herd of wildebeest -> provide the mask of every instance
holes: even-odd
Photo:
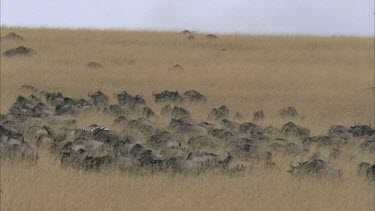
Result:
[[[283,108],[276,112],[286,123],[281,129],[270,126],[261,126],[258,122],[266,118],[265,111],[259,110],[254,112],[252,122],[243,122],[243,115],[238,112],[230,112],[228,106],[222,105],[212,109],[203,120],[192,118],[192,112],[187,110],[185,104],[205,104],[208,97],[194,90],[189,90],[182,93],[167,90],[153,94],[155,102],[163,107],[157,112],[148,106],[142,95],[134,95],[124,91],[115,95],[115,104],[106,93],[99,91],[89,94],[87,99],[78,99],[63,95],[64,93],[41,91],[30,85],[23,85],[20,92],[27,95],[19,95],[6,114],[0,114],[0,139],[1,160],[7,162],[27,162],[33,165],[37,164],[39,158],[38,150],[47,150],[60,160],[62,168],[72,168],[85,171],[102,169],[110,167],[129,172],[167,172],[183,174],[197,174],[209,171],[216,171],[234,174],[262,168],[282,172],[278,164],[273,161],[272,155],[276,153],[293,158],[304,158],[312,146],[331,150],[328,158],[318,152],[301,162],[291,163],[288,171],[292,176],[299,177],[309,176],[318,177],[341,178],[344,172],[330,161],[346,155],[345,146],[356,147],[358,153],[375,154],[375,128],[369,125],[357,124],[352,126],[332,125],[325,135],[312,136],[309,129],[292,122],[302,117],[294,107]],[[93,113],[114,118],[112,125],[99,125],[95,123],[83,126],[77,124],[77,116],[81,114],[91,114]],[[358,173],[364,180],[375,181],[375,163],[359,162],[357,166]],[[10,57],[35,54],[35,50],[22,46],[4,51],[3,56]],[[23,40],[23,37],[15,33],[10,33],[1,39]],[[90,68],[104,68],[100,63],[90,62],[85,65]],[[184,30],[183,34],[188,35],[187,40],[195,39],[190,31]],[[176,64],[172,70],[183,70],[182,65]],[[168,123],[160,121],[161,117],[171,119]],[[205,37],[212,39],[218,37],[210,34]]]
[[[109,96],[99,91],[89,94],[87,99],[78,99],[66,96],[59,92],[40,91],[31,85],[23,85],[21,89],[24,96],[19,95],[9,109],[9,112],[0,116],[1,156],[4,162],[27,162],[33,165],[38,164],[38,150],[47,150],[60,160],[61,168],[71,168],[83,171],[92,171],[109,167],[128,172],[168,172],[182,174],[198,174],[209,171],[216,171],[234,174],[263,168],[282,173],[277,163],[272,160],[275,153],[296,158],[307,154],[312,146],[329,149],[331,153],[326,157],[318,152],[302,162],[292,162],[288,171],[292,176],[299,177],[309,176],[318,177],[341,178],[345,172],[331,162],[346,153],[343,146],[358,146],[358,153],[375,154],[375,129],[369,125],[356,124],[352,126],[332,125],[327,134],[311,137],[309,129],[293,123],[292,120],[301,116],[294,107],[287,107],[278,111],[279,117],[288,121],[280,129],[272,126],[262,126],[256,123],[267,117],[262,110],[254,112],[253,122],[242,122],[243,116],[240,112],[233,113],[224,105],[212,109],[204,120],[193,119],[191,111],[184,108],[184,104],[204,104],[208,100],[206,96],[193,89],[182,93],[167,90],[153,94],[155,102],[162,107],[160,111],[155,111],[147,105],[143,96],[131,94],[125,91],[114,95],[115,99],[111,100]],[[99,125],[94,122],[88,126],[77,125],[76,115],[93,112],[105,116],[111,116],[114,120],[112,125]],[[358,173],[365,180],[373,181],[375,177],[375,164],[362,162],[357,164]],[[160,118],[171,120],[163,124]],[[220,148],[225,150],[220,153]]]

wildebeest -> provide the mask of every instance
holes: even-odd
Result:
[[[191,31],[187,30],[184,30],[180,33],[185,34],[191,34]]]
[[[215,138],[207,136],[197,136],[195,137],[190,138],[188,142],[187,143],[188,146],[193,149],[209,148],[211,149],[217,147],[220,141]]]
[[[31,96],[28,98],[26,98],[22,96],[18,96],[16,100],[12,105],[9,110],[9,114],[12,115],[19,117],[45,117],[54,113],[51,110],[47,105],[42,102],[38,102],[38,99]]]
[[[153,124],[148,120],[143,118],[139,118],[139,119],[129,121],[126,128],[134,130],[144,135],[150,135],[153,133],[154,129]]]
[[[71,149],[70,151],[62,153],[62,156],[60,160],[61,161],[61,165],[64,167],[70,166],[79,169],[86,169],[84,170],[96,169],[104,165],[112,163],[111,162],[112,155],[108,154],[101,156],[91,155],[89,151],[82,145],[78,144],[74,144]]]
[[[64,97],[62,93],[60,92],[43,92],[42,94],[44,95],[46,102],[48,105],[55,106],[62,102],[64,99]]]
[[[185,99],[191,102],[205,102],[207,101],[207,97],[197,91],[193,90],[189,90],[183,93],[184,100]]]
[[[116,117],[116,119],[114,121],[114,125],[125,125],[128,121],[127,117],[123,115]]]
[[[220,124],[221,124],[222,127],[233,131],[237,131],[240,127],[240,124],[237,123],[229,120],[227,119],[223,119]]]
[[[181,71],[185,69],[180,65],[180,64],[176,64],[174,65],[167,70]]]
[[[190,40],[194,40],[195,38],[195,36],[193,35],[189,35],[186,39]]]
[[[103,113],[106,114],[116,117],[117,116],[122,115],[126,113],[125,109],[120,106],[116,104],[112,105],[107,106],[109,107],[104,108]]]
[[[291,173],[294,176],[300,177],[303,176],[310,176],[325,177],[337,179],[341,177],[342,177],[343,173],[341,169],[340,169],[334,165],[328,162],[326,158],[324,157],[319,153],[315,153],[308,161],[302,162],[297,166],[294,166],[290,165],[292,169],[287,172]]]
[[[349,130],[347,131],[350,133],[355,137],[359,137],[370,136],[375,135],[375,128],[374,128],[369,125],[359,125],[359,124],[357,125],[351,126]]]
[[[219,139],[224,141],[225,143],[230,144],[236,145],[240,139],[240,137],[235,133],[229,130],[225,129],[217,129],[213,128],[215,129],[210,129],[208,132],[208,134]]]
[[[364,152],[375,153],[375,141],[374,139],[370,139],[370,140],[365,141],[361,143],[360,148],[360,150]]]
[[[2,156],[1,157],[2,159],[17,160],[22,160],[35,164],[37,163],[39,157],[38,154],[35,149],[32,148],[24,138],[23,134],[20,133],[11,129],[9,129],[1,125],[0,126],[0,151]]]
[[[24,38],[20,35],[14,32],[10,32],[10,33],[2,37],[1,38],[1,39],[8,40],[24,40]]]
[[[155,97],[155,102],[159,103],[160,102],[182,102],[182,96],[177,92],[179,91],[172,91],[166,90],[159,93],[153,93],[154,99]]]
[[[241,124],[238,130],[241,134],[242,133],[250,135],[263,134],[264,132],[263,133],[263,128],[261,126],[248,122],[244,122],[246,123]]]
[[[251,163],[238,159],[233,156],[229,153],[228,153],[226,157],[219,163],[223,168],[223,169],[229,173],[235,173],[242,172],[246,170],[251,169]]]
[[[39,92],[38,91],[38,89],[31,85],[25,84],[23,85],[19,88],[23,91],[29,91],[35,93]]]
[[[306,145],[316,144],[319,146],[331,146],[340,147],[343,145],[347,144],[347,140],[345,139],[340,138],[336,137],[325,136],[319,135],[321,136],[304,137],[302,143]]]
[[[49,115],[51,116],[47,116],[46,119],[47,123],[54,125],[72,125],[76,123],[76,121],[73,117],[69,116],[59,116]]]
[[[278,111],[278,115],[281,117],[286,118],[290,117],[294,118],[299,116],[299,114],[296,109],[297,108],[291,107],[287,107],[285,108],[284,108]]]
[[[103,69],[104,68],[103,65],[97,62],[88,62],[87,64],[86,62],[86,67],[94,69]]]
[[[364,177],[369,180],[375,182],[375,164],[371,164],[364,162],[362,162],[358,165],[357,170],[358,175]]]
[[[212,39],[214,39],[219,38],[215,35],[211,34],[207,34],[206,37],[207,38]]]
[[[307,128],[297,125],[296,125],[292,122],[288,122],[283,126],[281,130],[281,134],[286,135],[290,135],[305,138],[303,137],[308,137],[310,134],[310,130]]]
[[[176,119],[172,118],[168,126],[168,127],[177,133],[184,133],[191,134],[202,133],[202,132],[204,128],[199,125],[199,123],[194,120],[187,117],[183,118]]]
[[[137,111],[144,108],[146,106],[146,102],[141,95],[134,95],[134,96],[125,91],[124,91],[119,94],[116,94],[116,97],[119,105],[122,106],[126,105],[128,108],[134,111]]]
[[[304,155],[305,153],[309,152],[309,150],[305,145],[301,144],[292,143],[288,143],[287,145],[286,143],[284,154],[287,155],[296,156],[300,155]]]
[[[30,48],[23,46],[19,46],[19,47],[11,49],[8,50],[3,53],[3,55],[9,58],[11,57],[18,56],[30,56],[36,54],[36,52],[31,48]]]
[[[91,99],[95,107],[97,107],[99,109],[103,109],[108,105],[109,101],[109,97],[105,94],[100,91],[98,91],[94,93],[88,95]]]
[[[185,118],[189,118],[191,115],[189,111],[185,109],[180,107],[174,106],[171,113],[172,118],[177,119]]]
[[[223,105],[218,108],[213,108],[210,112],[208,118],[214,120],[219,120],[225,118],[227,118],[229,114],[229,109],[224,105]]]
[[[259,111],[255,111],[253,115],[253,121],[256,121],[263,120],[265,117],[263,110],[257,110]]]
[[[160,115],[167,116],[165,115],[170,115],[172,112],[172,106],[168,104],[169,105],[167,105],[163,107],[162,108],[160,113],[162,114]]]
[[[141,113],[142,111],[142,117],[145,118],[151,118],[155,116],[155,112],[149,107],[145,106],[144,108],[143,106]]]
[[[148,139],[147,144],[149,146],[157,149],[160,148],[169,149],[178,148],[179,146],[179,145],[173,138],[172,134],[166,131],[164,131],[159,134],[156,134],[152,136]]]
[[[238,112],[236,112],[234,116],[235,121],[236,120],[240,120],[243,119],[243,114],[242,114]]]

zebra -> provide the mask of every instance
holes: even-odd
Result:
[[[104,126],[100,126],[96,124],[92,124],[86,127],[80,127],[74,130],[73,130],[71,134],[74,135],[75,135],[76,132],[81,131],[85,132],[86,133],[93,133],[97,131],[110,131],[110,129]]]

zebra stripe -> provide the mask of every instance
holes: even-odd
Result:
[[[110,129],[104,126],[100,126],[95,124],[91,124],[90,126],[82,127],[80,127],[76,129],[73,132],[72,130],[72,135],[76,134],[74,133],[80,130],[83,130],[85,132],[89,132],[91,133],[97,130],[106,131],[110,131]]]

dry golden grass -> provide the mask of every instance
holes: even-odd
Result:
[[[151,92],[167,89],[184,91],[190,89],[198,90],[209,97],[205,106],[188,106],[195,118],[205,119],[210,108],[223,104],[228,106],[232,115],[237,111],[244,113],[249,121],[254,110],[263,108],[268,118],[260,124],[279,126],[286,122],[275,117],[277,110],[288,105],[295,106],[305,118],[296,122],[309,128],[314,135],[325,133],[331,124],[351,125],[357,122],[374,124],[374,91],[366,88],[374,87],[374,38],[287,36],[252,36],[226,35],[214,40],[207,39],[202,35],[196,35],[196,39],[189,41],[183,34],[168,32],[69,30],[2,28],[1,35],[14,31],[23,36],[25,41],[1,40],[1,52],[22,45],[32,48],[38,53],[32,57],[10,58],[1,57],[1,112],[5,113],[16,97],[22,84],[31,84],[42,90],[60,91],[69,96],[84,97],[90,92],[101,90],[110,95],[125,90],[134,93],[143,94],[148,104],[156,111],[160,111],[160,106],[153,103]],[[279,173],[260,170],[233,177],[214,173],[188,177],[159,174],[155,175],[129,175],[112,170],[85,173],[61,169],[58,162],[47,153],[40,151],[40,161],[37,166],[29,167],[19,163],[1,162],[1,209],[6,210],[374,210],[374,186],[356,177],[356,165],[362,161],[373,162],[374,156],[360,154],[354,149],[348,149],[348,153],[355,154],[355,159],[341,159],[333,162],[344,170],[344,178],[340,181],[332,181],[312,179],[298,181],[290,177],[286,172],[289,162],[295,159],[276,156],[275,161],[283,171]],[[79,117],[78,122],[83,125],[94,122],[109,124],[112,120],[88,115]],[[101,62],[105,69],[87,69],[84,64],[91,61]],[[168,69],[176,64],[183,65],[184,71],[172,71]],[[315,149],[327,154],[323,149]]]

